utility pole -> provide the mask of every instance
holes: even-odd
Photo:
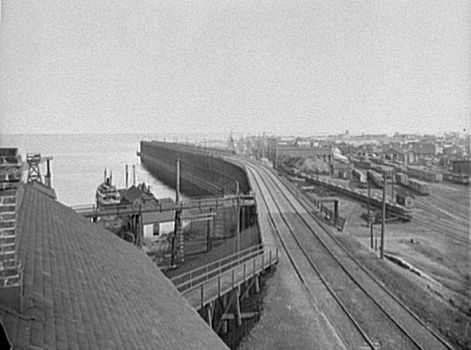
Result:
[[[371,249],[375,248],[374,247],[373,243],[374,237],[374,225],[375,224],[371,223],[370,230],[370,241]]]
[[[276,169],[277,169],[278,164],[277,163],[277,142],[275,139],[274,155],[273,164],[273,168]]]
[[[367,210],[367,226],[371,225],[370,224],[370,203],[371,189],[369,177],[367,175],[367,185],[368,193]]]
[[[391,197],[392,195],[392,201],[395,202],[394,193],[395,195],[395,190],[394,186],[395,182],[395,171],[393,171],[392,176],[392,189],[391,193],[392,191]]]
[[[240,213],[239,198],[237,198],[236,213],[236,252],[239,253],[240,251],[240,233],[241,229],[240,224]],[[239,183],[240,182],[236,181],[236,195],[239,196]]]
[[[171,265],[175,267],[176,261],[177,253],[179,253],[179,262],[182,263],[184,262],[184,237],[182,231],[182,223],[181,219],[182,211],[180,204],[180,159],[178,156],[176,163],[176,204],[177,208],[175,212],[175,217],[174,232],[172,240],[172,244]],[[177,239],[179,243],[179,249],[177,249]]]
[[[180,199],[180,158],[178,157],[176,161],[176,203],[179,203]]]
[[[381,232],[380,253],[380,258],[383,259],[384,257],[384,247],[385,241],[384,243],[385,229],[386,208],[386,175],[384,171],[383,173],[383,184],[382,205],[382,211]]]
[[[211,228],[211,227],[213,223],[213,219],[211,219],[207,221],[207,252],[209,252],[212,248]],[[210,208],[209,211],[211,217],[212,212],[212,208]]]

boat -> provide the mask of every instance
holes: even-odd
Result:
[[[104,182],[97,187],[96,194],[96,199],[97,207],[100,207],[120,204],[121,200],[120,193],[116,186],[112,184],[112,173],[108,178],[106,175],[106,169],[105,171]]]

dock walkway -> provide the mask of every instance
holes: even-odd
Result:
[[[189,302],[191,306],[197,310],[201,309],[244,284],[248,289],[251,285],[256,284],[258,290],[258,278],[261,273],[278,263],[278,249],[270,250],[265,249],[262,245],[257,245],[204,266],[192,270],[172,278],[171,280],[177,288]]]

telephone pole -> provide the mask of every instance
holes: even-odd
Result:
[[[384,243],[385,233],[385,229],[386,209],[386,175],[384,171],[383,174],[383,183],[382,204],[382,213],[381,228],[381,232],[380,253],[380,259],[384,259],[384,247],[385,241]]]
[[[181,217],[182,213],[181,206],[177,206],[180,204],[180,159],[178,156],[176,163],[176,200],[177,208],[175,212],[174,234],[173,235],[172,242],[171,265],[175,267],[177,260],[177,255],[179,252],[179,262],[182,263],[184,262],[184,238],[182,230],[182,224]],[[179,244],[177,248],[177,239]]]
[[[367,210],[367,226],[371,225],[370,224],[370,204],[371,190],[370,181],[368,177],[367,178],[367,189],[368,193]]]

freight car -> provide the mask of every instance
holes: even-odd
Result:
[[[373,184],[379,188],[383,188],[384,184],[383,176],[379,173],[373,170],[368,170],[367,173],[367,179],[373,183]]]
[[[412,208],[414,205],[413,199],[412,197],[405,194],[400,193],[396,195],[396,203],[407,208]]]
[[[409,186],[409,182],[408,175],[404,173],[399,172],[395,174],[395,180],[397,184],[407,187]]]
[[[470,179],[467,174],[453,173],[443,173],[443,179],[450,182],[466,185],[469,185],[470,183]]]
[[[441,182],[443,181],[443,177],[442,173],[420,168],[418,167],[408,166],[407,168],[407,172],[409,176],[417,179],[426,181],[431,182]]]
[[[352,172],[352,177],[353,179],[360,188],[366,188],[367,186],[367,178],[366,174],[362,171],[357,169],[353,169]]]
[[[428,184],[424,182],[414,179],[409,179],[409,183],[408,187],[410,188],[419,194],[424,195],[430,195],[430,190]]]
[[[372,169],[381,174],[385,174],[387,178],[392,178],[392,176],[394,176],[395,171],[393,167],[382,165],[376,165],[372,167]]]
[[[372,164],[369,160],[363,160],[355,159],[352,161],[355,167],[365,169],[370,169]]]

